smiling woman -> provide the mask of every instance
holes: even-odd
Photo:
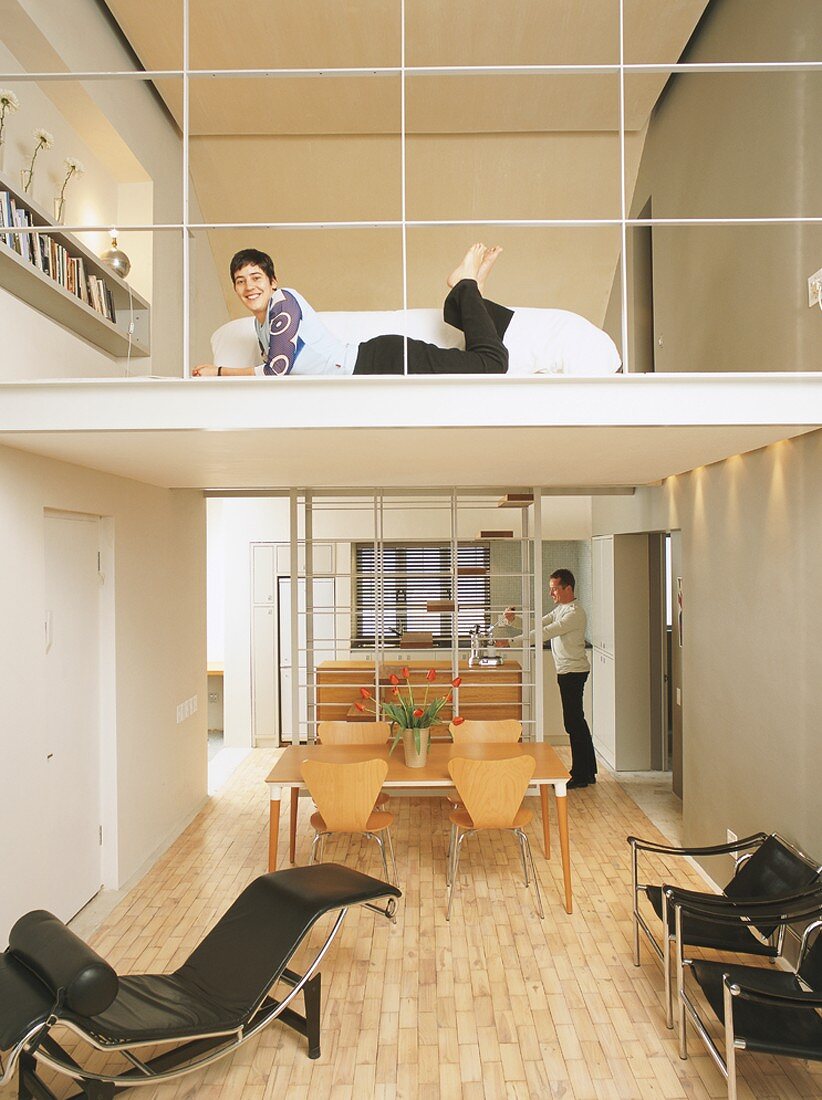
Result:
[[[508,352],[501,340],[513,316],[511,311],[483,298],[485,282],[502,249],[477,243],[471,246],[447,280],[450,290],[444,303],[444,319],[464,333],[466,349],[447,348],[397,335],[379,335],[358,345],[339,342],[326,329],[309,303],[294,290],[278,287],[272,257],[249,248],[234,255],[230,267],[235,293],[253,316],[262,362],[260,367],[224,367],[220,365],[201,365],[193,370],[194,377],[259,374],[269,375],[390,374],[501,374],[507,371]]]

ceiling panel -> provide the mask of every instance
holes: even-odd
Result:
[[[608,427],[484,429],[479,450],[476,429],[319,429],[239,431],[96,432],[0,434],[1,444],[164,487],[230,489],[389,485],[396,488],[425,485],[430,487],[538,484],[550,487],[587,485],[609,487],[647,484],[802,433],[798,428],[736,426],[646,427]]]

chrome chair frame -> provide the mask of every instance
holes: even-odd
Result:
[[[385,828],[387,847],[390,854],[391,866],[390,874],[386,853],[386,844],[380,834],[367,831],[363,831],[360,835],[368,839],[373,839],[379,847],[385,875],[388,881],[393,885],[398,887],[398,875],[393,843],[390,832],[390,828]],[[323,862],[325,838],[334,834],[333,830],[315,831],[309,861],[310,865]],[[396,923],[396,917],[393,910],[389,915],[394,923]],[[319,859],[316,857],[319,848]]]
[[[804,924],[794,976],[800,970],[812,937],[822,929],[822,887],[818,891],[812,905],[809,897],[792,905],[736,905],[723,900],[720,913],[715,905],[704,906],[697,903],[685,893],[669,887],[667,891],[669,903],[674,912],[679,1034],[678,1041],[680,1059],[687,1059],[687,1040],[686,1025],[688,1018],[702,1040],[708,1053],[727,1081],[729,1100],[737,1100],[736,1053],[747,1049],[746,1039],[737,1037],[734,1024],[734,1008],[737,1001],[744,999],[775,1007],[800,1005],[809,1009],[822,1009],[822,991],[809,991],[798,998],[746,988],[738,979],[740,969],[755,975],[764,968],[750,967],[736,967],[733,976],[726,972],[722,978],[723,1006],[724,1056],[701,1016],[685,985],[685,974],[698,960],[686,957],[682,933],[683,912],[709,916],[713,920],[732,924],[742,920],[755,921],[765,919],[777,921],[782,931],[790,925]]]
[[[452,822],[450,831],[449,846],[446,867],[447,905],[446,920],[450,920],[454,896],[457,888],[457,876],[462,844],[468,836],[478,832],[490,831],[486,829],[461,829]],[[540,919],[545,919],[538,880],[529,839],[521,827],[499,830],[511,832],[519,839],[520,857],[526,888],[530,887],[532,879],[536,903],[536,908]]]
[[[776,833],[770,834],[760,832],[727,844],[684,848],[666,845],[632,836],[627,837],[632,857],[632,890],[634,933],[634,966],[640,966],[640,932],[644,933],[650,947],[663,967],[665,995],[666,1027],[673,1028],[674,983],[672,971],[671,951],[675,938],[665,885],[639,881],[638,858],[641,850],[664,855],[692,857],[699,856],[731,855],[735,859],[732,880],[766,840],[771,836],[816,871],[818,877],[822,872],[822,866],[811,859],[808,855]],[[662,943],[659,942],[639,907],[640,893],[649,895],[651,890],[661,890],[662,908],[661,915]],[[785,927],[779,925],[768,940],[773,958],[783,953]],[[693,896],[698,897],[709,907],[715,897],[718,902],[728,902],[724,894],[698,894],[693,890]],[[807,896],[809,891],[804,891],[789,896],[800,899]],[[762,899],[739,899],[757,904],[764,903]],[[774,906],[778,899],[763,899]],[[712,910],[702,915],[711,918]]]

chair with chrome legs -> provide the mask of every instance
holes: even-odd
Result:
[[[640,931],[646,936],[649,945],[663,966],[665,985],[666,1025],[673,1028],[673,983],[671,953],[674,936],[673,914],[668,907],[664,886],[639,881],[639,852],[653,853],[665,857],[733,855],[736,870],[721,894],[695,892],[694,897],[702,898],[707,906],[715,899],[782,904],[808,896],[818,889],[822,866],[776,834],[758,833],[729,844],[701,847],[677,848],[629,836],[627,841],[631,847],[634,931],[634,964],[640,965]],[[771,926],[765,919],[755,926],[740,921],[734,923],[712,922],[709,912],[685,914],[684,942],[691,946],[775,958],[783,954],[784,926]],[[661,922],[659,941],[640,908],[640,898],[643,893]]]
[[[451,833],[447,871],[448,903],[446,918],[450,919],[457,878],[462,845],[467,837],[478,831],[491,830],[511,831],[517,837],[526,887],[533,883],[537,912],[542,920],[544,916],[536,871],[529,841],[524,829],[532,819],[532,811],[522,804],[536,765],[533,756],[523,756],[504,760],[486,760],[455,758],[449,761],[448,769],[464,807],[450,813]]]
[[[171,1081],[226,1057],[277,1019],[308,1039],[308,1057],[320,1057],[320,966],[351,905],[363,905],[392,918],[400,892],[396,887],[340,865],[291,868],[261,876],[248,885],[182,965],[172,973],[118,975],[106,961],[52,914],[40,909],[24,915],[11,928],[8,947],[0,959],[0,1088],[17,1072],[19,1100],[55,1098],[56,1094],[40,1075],[40,1064],[73,1080],[72,1100],[109,1100],[130,1087]],[[334,912],[337,918],[301,975],[290,968],[298,951],[317,922]],[[304,998],[304,1013],[297,1012],[299,994]],[[68,1035],[71,1053],[61,1045]]]
[[[317,742],[326,745],[384,745],[388,742],[391,732],[391,723],[382,721],[355,722],[340,720],[318,722],[317,731]],[[389,794],[385,791],[380,791],[374,804],[376,809],[382,809],[389,801]]]
[[[737,1099],[736,1056],[739,1050],[822,1062],[822,934],[822,892],[801,902],[777,905],[770,902],[748,905],[719,898],[706,907],[692,892],[665,887],[670,910],[674,915],[679,1013],[679,1052],[682,1059],[687,1057],[686,1023],[689,1018],[709,1053],[727,1081],[729,1100]],[[726,921],[732,927],[740,922],[767,923],[781,927],[804,926],[796,968],[792,971],[770,967],[747,966],[721,961],[686,958],[682,931],[686,920],[707,918],[715,925]],[[724,1031],[723,1039],[716,1043],[685,980],[691,974]]]
[[[338,833],[361,834],[376,841],[380,849],[386,877],[396,885],[397,881],[396,865],[390,831],[394,818],[390,812],[374,810],[375,801],[387,775],[388,765],[386,761],[376,758],[368,761],[343,763],[316,761],[304,761],[300,768],[309,792],[317,807],[317,812],[311,816],[310,822],[315,831],[310,862],[314,863],[322,859],[324,840],[330,834]],[[388,857],[390,853],[391,870],[389,874]]]

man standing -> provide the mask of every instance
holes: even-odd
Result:
[[[550,640],[562,705],[564,727],[569,736],[572,756],[570,789],[583,788],[596,782],[597,765],[591,734],[583,712],[583,690],[590,670],[585,650],[586,613],[575,596],[575,577],[569,569],[558,569],[551,574],[549,580],[549,592],[555,606],[542,619],[542,638]],[[499,620],[499,625],[522,625],[513,607],[508,607]],[[535,634],[532,630],[529,640],[534,641]]]

